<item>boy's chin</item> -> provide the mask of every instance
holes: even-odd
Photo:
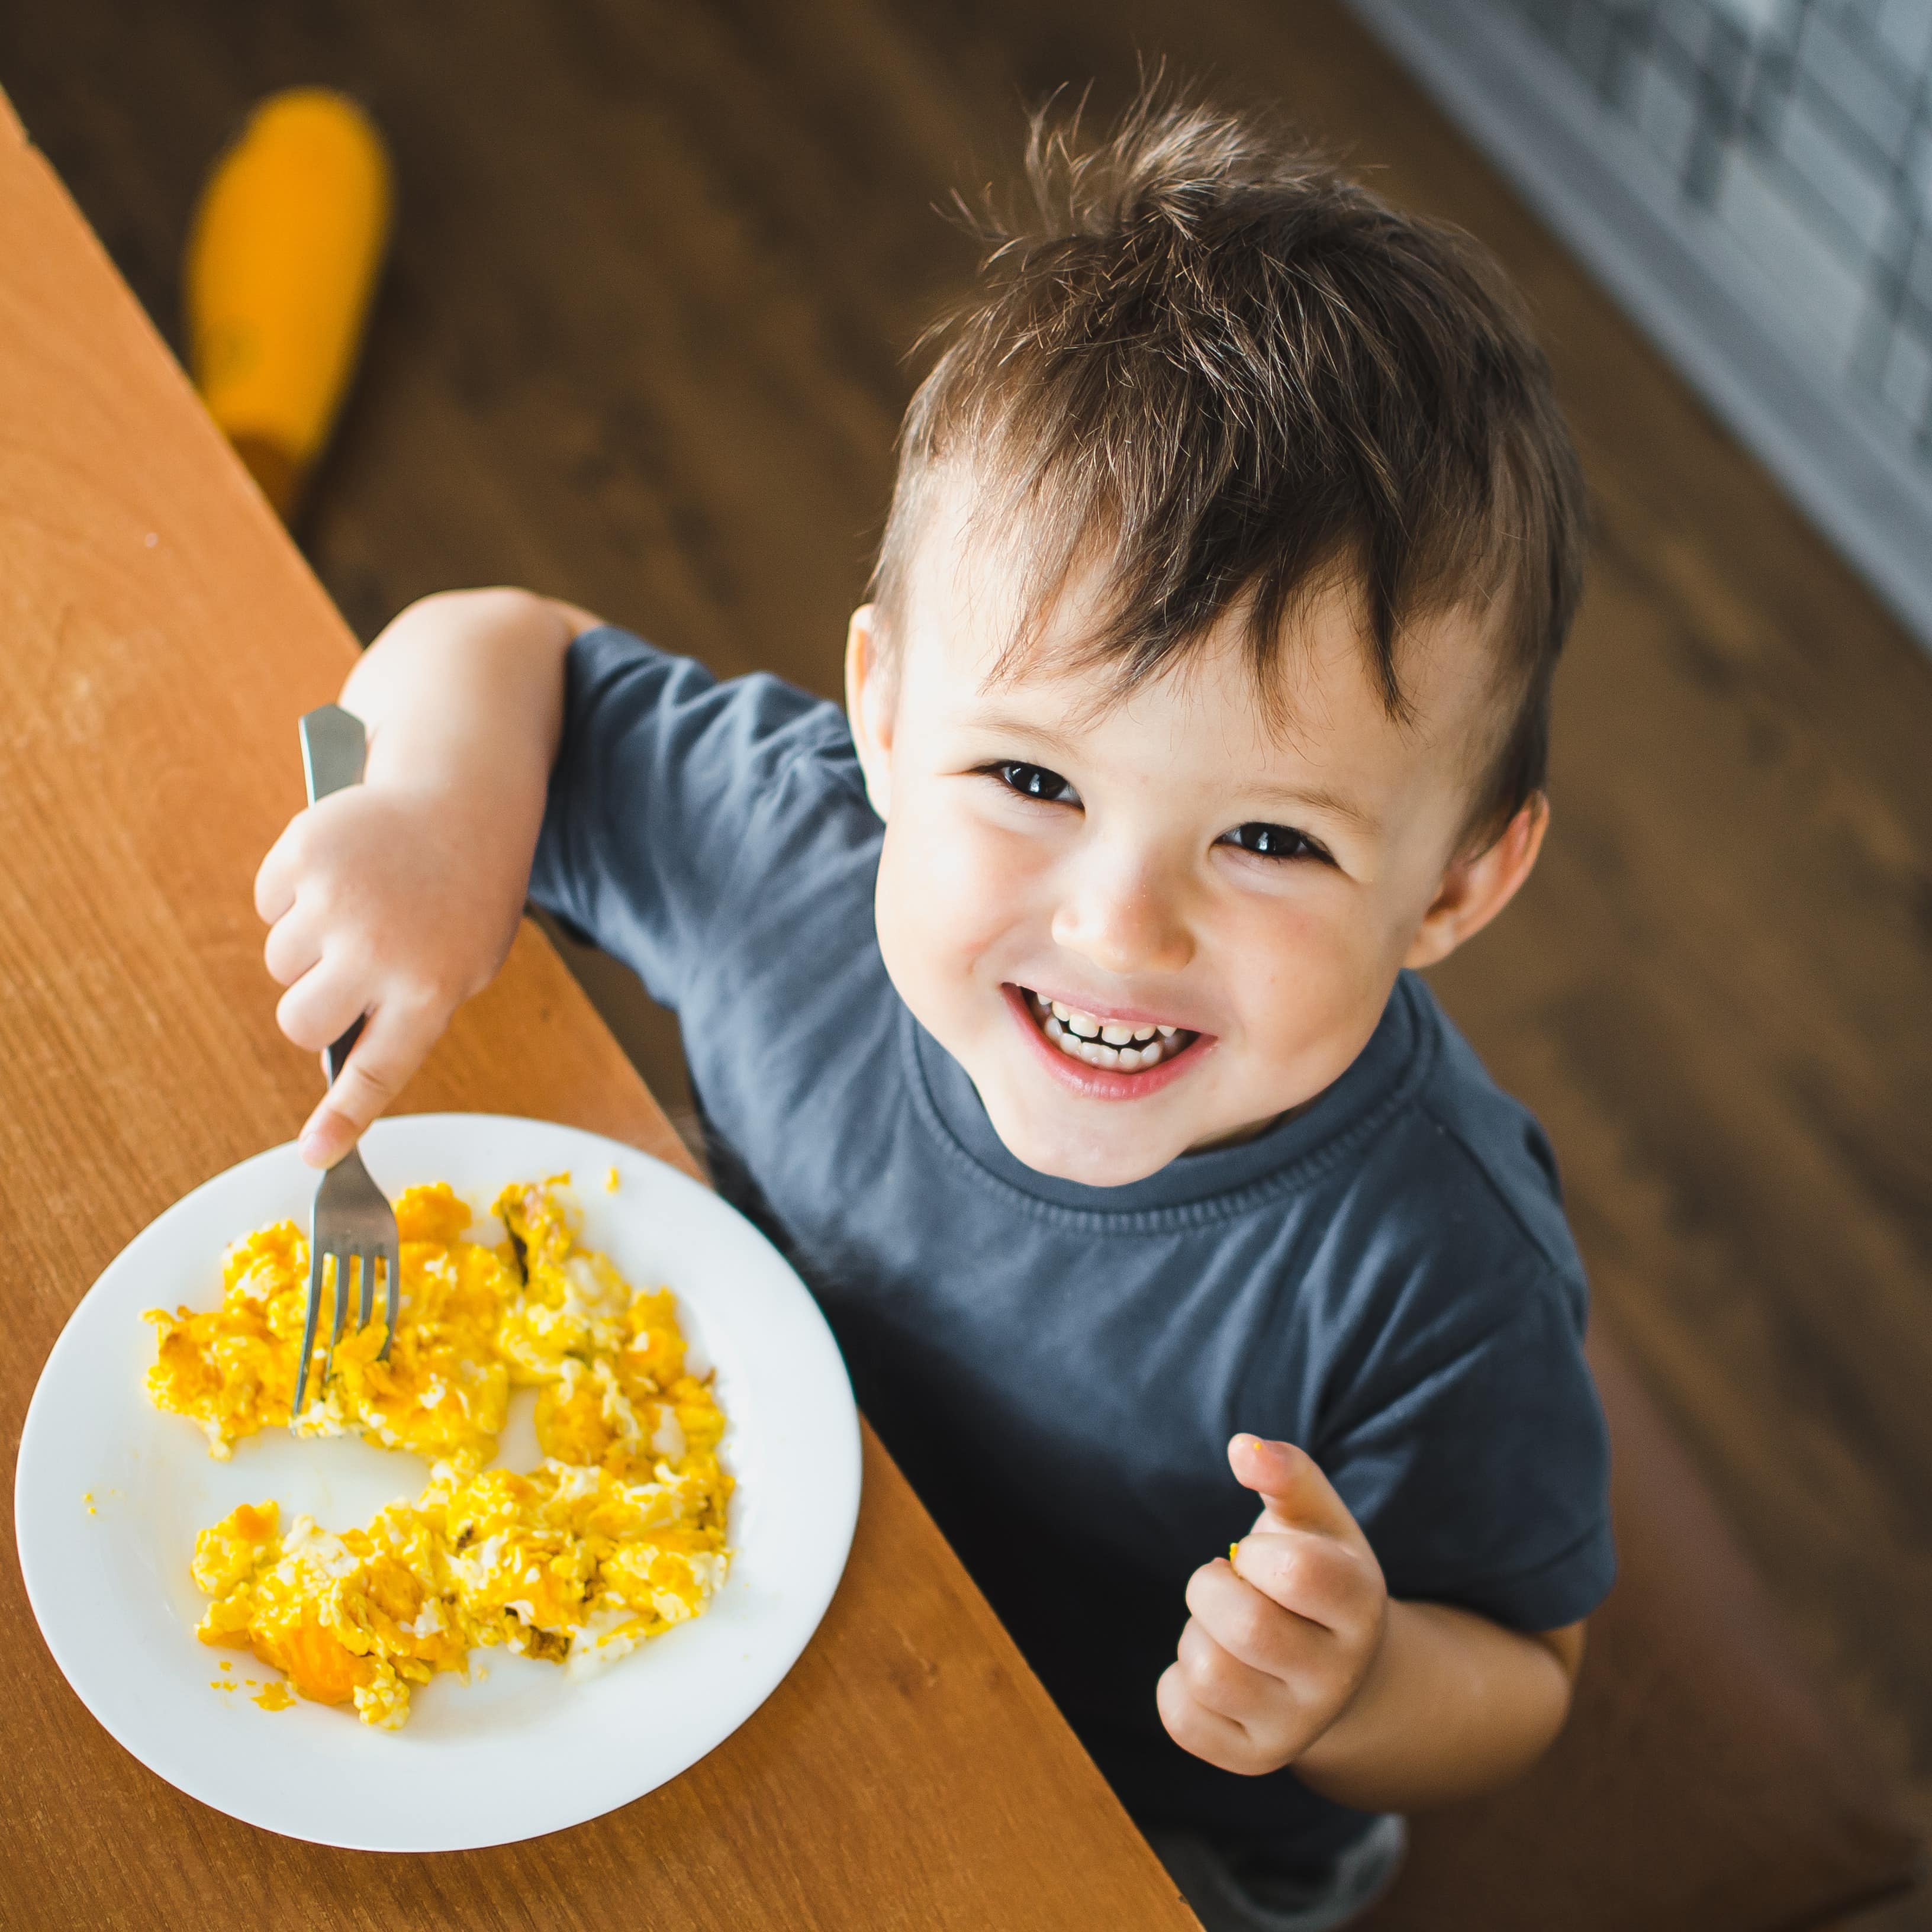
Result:
[[[1183,1145],[1150,1144],[1142,1136],[1117,1140],[1112,1136],[1087,1136],[1047,1129],[1038,1119],[1021,1113],[1016,1118],[1005,1108],[988,1107],[988,1118],[1003,1144],[1015,1158],[1035,1172],[1053,1178],[1100,1188],[1122,1186],[1145,1179],[1163,1168],[1185,1149]]]

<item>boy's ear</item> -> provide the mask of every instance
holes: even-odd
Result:
[[[1424,917],[1403,964],[1412,969],[1436,964],[1491,921],[1510,900],[1533,870],[1547,827],[1550,811],[1546,796],[1539,791],[1525,803],[1492,843],[1482,850],[1456,856],[1444,872],[1436,898]]]
[[[868,603],[855,610],[850,620],[845,658],[845,692],[848,718],[868,797],[882,820],[889,814],[890,788],[890,760],[895,712],[892,668],[884,662],[884,618],[878,604]]]

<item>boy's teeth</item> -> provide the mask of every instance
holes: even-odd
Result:
[[[1155,1066],[1179,1048],[1172,1043],[1179,1029],[1172,1025],[1130,1026],[1106,1021],[1034,992],[1030,995],[1046,1037],[1070,1057],[1094,1066],[1135,1072]]]
[[[1044,1030],[1050,1040],[1064,1052],[1088,1064],[1132,1072],[1153,1067],[1176,1050],[1166,1041],[1154,1038],[1143,1046],[1129,1046],[1118,1048],[1096,1040],[1084,1038],[1051,1016],[1044,1022]]]

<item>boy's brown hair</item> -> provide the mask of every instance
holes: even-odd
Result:
[[[1544,358],[1498,267],[1460,231],[1396,212],[1282,132],[1146,90],[1101,144],[1082,148],[1075,112],[1035,116],[1025,163],[1038,214],[1030,225],[989,221],[980,292],[932,332],[945,346],[909,406],[874,591],[888,615],[902,607],[912,556],[940,479],[964,466],[972,476],[980,524],[1024,530],[1024,609],[1036,616],[1078,562],[1099,556],[1106,618],[1088,654],[1114,667],[1123,694],[1168,666],[1232,609],[1240,608],[1264,705],[1276,704],[1272,668],[1285,628],[1308,599],[1339,584],[1358,592],[1373,676],[1390,716],[1406,718],[1398,646],[1405,626],[1456,608],[1480,610],[1498,652],[1498,717],[1468,824],[1470,839],[1486,843],[1545,782],[1551,676],[1580,594],[1582,486]]]

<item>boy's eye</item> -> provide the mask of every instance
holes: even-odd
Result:
[[[1010,789],[1025,796],[1047,802],[1078,802],[1077,796],[1070,782],[1054,771],[1034,764],[1014,761],[1002,761],[992,768],[997,776]]]
[[[1325,863],[1333,862],[1328,852],[1306,835],[1292,828],[1262,822],[1246,822],[1232,830],[1220,842],[1258,856],[1292,860],[1310,859]]]

